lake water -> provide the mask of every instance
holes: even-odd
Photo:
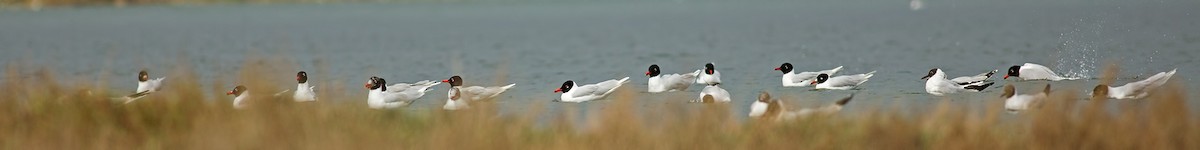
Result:
[[[357,104],[366,92],[361,85],[369,76],[381,76],[392,82],[445,79],[452,75],[463,75],[470,85],[502,85],[493,80],[500,76],[517,85],[500,104],[502,110],[518,110],[559,97],[551,92],[566,80],[588,83],[629,76],[634,81],[622,88],[645,91],[647,65],[659,63],[665,73],[681,73],[701,69],[706,62],[715,62],[724,79],[722,86],[732,93],[736,115],[741,116],[760,90],[770,92],[797,107],[815,107],[856,92],[857,96],[847,109],[850,113],[879,108],[922,110],[942,99],[924,93],[922,76],[933,67],[943,68],[951,76],[973,75],[997,68],[1002,73],[992,78],[998,83],[984,92],[949,96],[962,106],[979,107],[1002,92],[1002,84],[1015,84],[1022,91],[1036,91],[1042,84],[1053,83],[1056,89],[1084,91],[1095,85],[1102,63],[1114,61],[1123,67],[1118,84],[1139,80],[1155,73],[1180,68],[1173,80],[1189,87],[1200,87],[1191,77],[1200,73],[1198,57],[1200,49],[1200,1],[1189,0],[1171,1],[926,1],[923,9],[913,10],[907,1],[750,1],[724,2],[683,0],[635,2],[532,2],[441,4],[240,5],[234,6],[150,6],[144,7],[51,9],[38,11],[0,10],[0,63],[23,62],[51,68],[64,77],[107,77],[113,89],[134,89],[133,77],[140,68],[163,72],[180,63],[180,55],[201,75],[201,81],[218,95],[230,86],[247,57],[280,57],[309,72],[321,91],[342,91]],[[808,88],[781,88],[780,72],[771,70],[788,61],[799,70],[820,70],[845,65],[842,75],[879,71],[858,91],[813,91]],[[1054,82],[1018,82],[1000,80],[1006,67],[1027,62],[1044,64],[1065,75],[1088,78],[1084,80]],[[672,104],[688,105],[683,98],[692,99],[702,87],[698,85],[683,93],[641,94],[639,107],[653,109]],[[446,85],[441,85],[409,109],[438,109],[444,102]],[[609,100],[581,104],[547,103],[552,114],[564,106],[596,108]],[[280,87],[290,87],[295,71],[278,71]],[[1197,102],[1190,102],[1191,109],[1200,110]]]

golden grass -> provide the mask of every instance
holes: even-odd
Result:
[[[225,83],[212,84],[220,87],[200,87],[196,74],[185,66],[171,71],[167,88],[129,105],[108,99],[117,95],[109,92],[102,82],[97,85],[65,84],[46,69],[31,69],[8,65],[0,88],[0,149],[1200,149],[1200,121],[1189,114],[1184,89],[1176,83],[1156,92],[1141,105],[1123,106],[1114,111],[1106,110],[1110,99],[1080,100],[1081,94],[1057,89],[1042,108],[1008,117],[1002,112],[1000,99],[991,100],[987,110],[969,110],[944,102],[933,110],[909,115],[883,109],[853,114],[811,117],[778,124],[770,121],[738,121],[729,105],[707,105],[702,109],[686,109],[677,105],[664,105],[663,109],[635,109],[632,102],[640,94],[626,89],[615,94],[605,110],[587,116],[585,124],[577,124],[573,114],[559,114],[549,121],[538,122],[543,105],[561,105],[557,103],[535,104],[527,112],[512,115],[496,115],[498,110],[492,103],[475,104],[468,110],[452,112],[431,110],[427,112],[409,110],[369,110],[361,103],[362,96],[335,92],[321,96],[322,102],[292,103],[289,99],[258,97],[249,110],[232,110],[229,97],[222,93],[204,93],[202,88],[228,91],[233,85]],[[238,79],[264,78],[262,75],[271,71],[258,69],[271,61],[248,61]],[[282,83],[245,83],[261,96]],[[334,99],[354,102],[328,102]],[[671,100],[686,101],[687,98],[672,98]]]

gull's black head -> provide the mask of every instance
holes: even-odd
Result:
[[[1019,77],[1019,71],[1021,66],[1017,65],[1016,65],[1009,68],[1007,73],[1005,77],[1003,78],[1006,79],[1010,77]]]
[[[452,86],[461,86],[463,81],[461,77],[459,76],[452,76],[452,77],[446,80],[441,81],[444,82],[446,82],[450,84]]]
[[[296,74],[296,79],[298,82],[299,83],[306,83],[308,79],[307,73],[305,71],[301,71]]]
[[[652,64],[648,69],[648,70],[646,73],[646,75],[650,77],[654,77],[660,75],[661,73],[660,67],[658,65],[654,64]]]
[[[1092,99],[1095,100],[1099,100],[1108,99],[1109,89],[1108,85],[1102,84],[1098,84],[1100,85],[1095,86],[1092,93]]]
[[[148,81],[150,77],[149,78],[148,72],[144,69],[140,71],[138,75],[138,80],[139,82],[143,82]]]
[[[817,80],[814,81],[810,84],[817,84],[824,83],[829,79],[829,75],[827,74],[821,74],[817,76]]]
[[[1004,86],[1004,90],[1001,96],[1003,98],[1010,98],[1014,96],[1015,94],[1015,87],[1011,84],[1007,84]]]
[[[783,73],[789,73],[793,71],[793,65],[789,63],[784,63],[779,67],[774,69],[780,71]]]
[[[715,66],[711,63],[707,63],[705,66],[705,73],[711,75],[715,73]]]
[[[771,101],[771,97],[766,91],[762,91],[759,96],[757,100],[757,101],[765,103],[769,103]]]
[[[923,80],[931,78],[934,74],[935,75],[938,69],[939,68],[932,68],[934,69],[929,70],[928,74],[920,79],[924,79]]]
[[[370,90],[381,89],[385,91],[386,91],[386,81],[382,78],[377,77],[373,76],[372,78],[371,76],[365,85],[366,89],[367,88]]]
[[[231,95],[238,96],[242,95],[247,89],[245,86],[239,85],[232,90],[228,92],[227,91],[227,95]]]
[[[569,80],[565,82],[561,85],[561,87],[555,90],[556,93],[560,92],[565,93],[570,91],[575,85],[575,84],[573,81]]]

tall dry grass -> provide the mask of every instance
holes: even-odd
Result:
[[[315,103],[295,103],[285,98],[257,97],[250,109],[236,110],[230,107],[231,98],[220,93],[205,93],[203,88],[227,90],[234,85],[228,83],[212,87],[202,87],[194,72],[185,67],[171,71],[169,87],[129,105],[108,99],[117,95],[100,83],[89,85],[58,79],[49,69],[25,68],[10,64],[6,69],[0,97],[0,148],[5,149],[1199,149],[1200,123],[1186,108],[1187,95],[1177,83],[1154,93],[1141,105],[1124,106],[1114,111],[1108,110],[1110,99],[1083,100],[1077,90],[1056,90],[1041,108],[1010,117],[1001,110],[1002,100],[991,98],[988,110],[968,110],[950,103],[942,103],[933,110],[906,116],[883,108],[863,113],[811,117],[787,122],[739,121],[729,105],[707,105],[702,109],[688,109],[665,104],[663,109],[636,109],[632,106],[640,93],[623,90],[614,95],[607,108],[587,117],[583,123],[575,122],[572,114],[557,114],[549,121],[538,121],[544,106],[558,103],[535,104],[523,113],[497,116],[497,106],[489,103],[474,104],[472,109],[453,112],[440,111],[370,110],[361,103],[332,103],[334,99],[358,102],[362,97],[349,94],[332,94]],[[254,71],[266,66],[263,61],[248,61],[238,79],[262,79],[269,73]],[[287,84],[245,83],[254,91],[269,91]]]

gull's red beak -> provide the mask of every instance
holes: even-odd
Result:
[[[818,83],[814,80],[815,81],[810,82],[810,85],[814,85]]]
[[[707,74],[713,74],[713,71],[711,70],[706,70]]]
[[[780,68],[776,68],[773,70],[782,70]]]
[[[1009,78],[1009,75],[1005,75],[1004,78],[1005,79]]]
[[[229,91],[225,94],[230,95],[234,94],[233,93],[233,91]]]
[[[365,88],[369,89],[371,85],[372,84],[364,84],[364,88]]]
[[[652,73],[648,71],[649,72],[647,72],[644,74],[648,76]]]
[[[447,80],[442,80],[442,82],[449,82],[448,78]]]
[[[298,75],[296,78],[296,80],[300,80],[301,79]]]
[[[557,89],[553,92],[556,93],[560,93],[562,91],[560,87],[559,89]]]

